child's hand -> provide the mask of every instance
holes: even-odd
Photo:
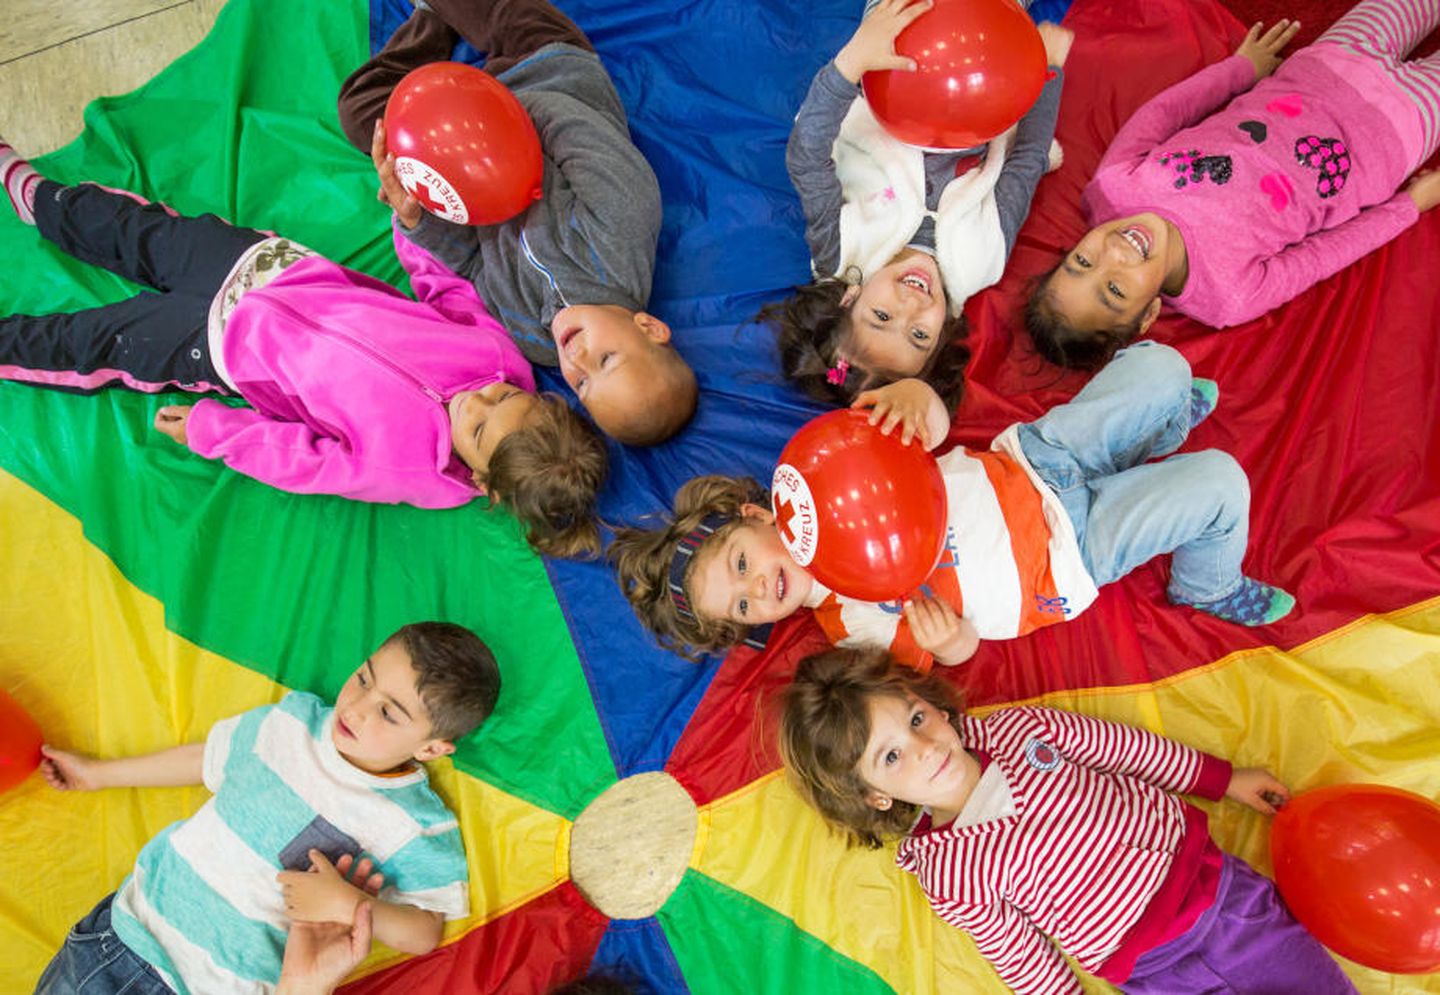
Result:
[[[47,745],[41,745],[42,758],[40,769],[45,780],[51,787],[60,790],[92,791],[106,787],[100,772],[104,762],[84,755],[59,750]]]
[[[882,434],[888,436],[898,424],[901,428],[900,440],[907,445],[918,436],[921,443],[928,451],[941,442],[948,430],[948,414],[934,389],[922,381],[914,378],[907,378],[887,385],[860,393],[852,403],[852,409],[870,408],[869,425],[879,425]]]
[[[296,922],[351,922],[357,903],[366,898],[366,892],[352,884],[319,850],[310,849],[311,868],[307,871],[282,871],[275,877],[281,886],[287,915]]]
[[[1253,64],[1257,80],[1272,75],[1281,61],[1280,53],[1296,35],[1300,28],[1300,22],[1283,19],[1262,33],[1262,22],[1255,22],[1238,48],[1235,54],[1245,56]]]
[[[372,158],[380,183],[377,199],[391,207],[404,228],[414,228],[421,219],[422,209],[418,200],[408,193],[400,182],[394,167],[394,155],[387,152],[386,136],[383,119],[377,119],[372,142]]]
[[[1074,39],[1073,31],[1048,21],[1037,25],[1043,43],[1048,65],[1063,67]]]
[[[156,429],[169,437],[182,446],[188,444],[186,430],[193,405],[166,405],[158,409],[154,423]]]
[[[854,34],[833,60],[837,69],[850,83],[858,83],[864,72],[882,70],[913,71],[917,66],[912,59],[895,53],[894,42],[899,33],[917,18],[933,7],[933,0],[883,0],[864,18]]]
[[[1417,173],[1408,185],[1406,191],[1415,203],[1418,210],[1422,212],[1433,208],[1440,204],[1440,169],[1428,169]]]
[[[904,614],[916,645],[932,654],[937,662],[945,666],[953,666],[968,660],[978,647],[979,637],[972,623],[957,614],[949,604],[936,598],[923,595],[905,604]]]
[[[1286,786],[1266,770],[1259,768],[1235,768],[1224,796],[1266,815],[1275,815],[1279,807],[1289,801],[1290,793]]]

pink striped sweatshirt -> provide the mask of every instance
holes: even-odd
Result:
[[[1199,913],[1184,897],[1187,883],[1204,877],[1201,866],[1210,846],[1203,813],[1174,796],[1184,792],[1219,800],[1232,775],[1230,763],[1143,730],[1057,710],[1019,706],[1000,710],[984,718],[963,717],[960,731],[966,747],[991,759],[960,817],[947,826],[929,830],[927,815],[899,845],[896,863],[917,877],[934,910],[946,921],[967,931],[1004,981],[1018,993],[1080,992],[1079,982],[1060,954],[1070,954],[1087,970],[1122,981],[1141,952],[1129,941],[1138,935],[1150,946],[1178,932],[1152,920],[1158,904],[1167,919],[1183,915],[1192,923]]]

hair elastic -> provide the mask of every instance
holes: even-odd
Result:
[[[680,615],[693,620],[695,616],[684,590],[684,579],[692,559],[701,544],[719,529],[731,521],[731,517],[717,511],[708,514],[691,530],[678,540],[668,571],[667,584],[672,602]],[[752,626],[743,644],[755,649],[763,649],[773,625]]]
[[[826,379],[828,383],[839,386],[843,385],[847,378],[850,365],[849,360],[843,357],[838,357],[833,367],[829,369],[826,375]]]

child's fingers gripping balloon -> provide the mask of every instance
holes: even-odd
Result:
[[[387,139],[383,119],[377,119],[372,140],[372,158],[380,184],[376,199],[391,207],[403,227],[412,228],[419,223],[422,209],[418,201],[406,191],[396,174],[394,156],[387,151]]]

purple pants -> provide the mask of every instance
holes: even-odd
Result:
[[[1119,987],[1128,995],[1203,995],[1207,993],[1236,993],[1240,995],[1353,995],[1357,991],[1324,947],[1298,923],[1284,905],[1272,882],[1240,859],[1225,854],[1215,902],[1186,933],[1140,956],[1130,978]]]

